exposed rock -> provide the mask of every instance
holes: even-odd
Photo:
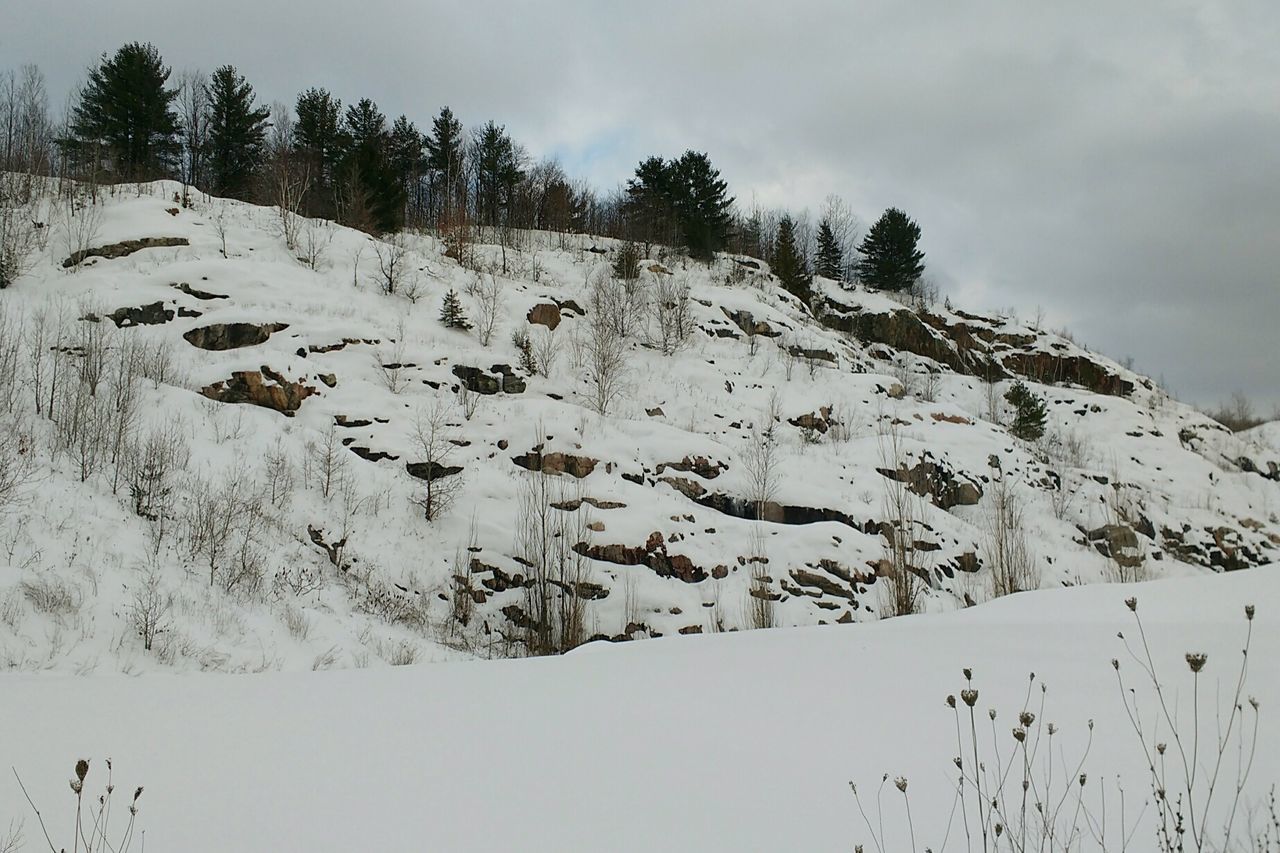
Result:
[[[626,504],[621,502],[602,500],[591,497],[584,497],[580,499],[572,499],[551,503],[552,508],[563,511],[575,511],[581,507],[584,503],[602,510],[607,510],[625,508]]]
[[[541,303],[534,306],[528,311],[527,320],[530,324],[542,325],[553,331],[557,328],[562,319],[560,307],[553,303]]]
[[[668,484],[689,498],[695,501],[706,493],[706,489],[700,484],[690,479],[670,476],[658,478],[660,481]]]
[[[143,325],[158,325],[171,321],[175,315],[174,310],[165,308],[163,302],[159,301],[138,307],[122,307],[107,315],[115,324],[119,328]]]
[[[763,520],[776,523],[800,525],[832,521],[860,530],[860,525],[849,516],[838,510],[785,505],[770,501],[765,503],[763,510]],[[748,520],[758,520],[755,503],[746,499],[723,494],[713,493],[695,499],[696,503],[727,515]]]
[[[661,475],[667,469],[688,473],[693,473],[706,479],[714,479],[729,467],[725,462],[712,462],[705,457],[699,456],[686,456],[678,462],[672,462],[660,463],[656,466],[655,473]]]
[[[841,584],[822,574],[802,569],[793,569],[790,573],[792,580],[801,586],[816,588],[823,594],[843,598],[853,602],[855,597],[853,591],[846,586]]]
[[[214,324],[189,330],[183,336],[187,342],[199,348],[214,351],[223,351],[262,344],[274,333],[288,328],[288,324],[279,323],[269,324],[241,323]]]
[[[1001,360],[1006,368],[1034,380],[1048,384],[1069,383],[1081,386],[1095,393],[1117,396],[1128,396],[1134,391],[1134,385],[1082,355],[1062,356],[1045,352],[1013,352],[1004,355]]]
[[[512,461],[519,466],[528,470],[549,474],[568,473],[580,479],[590,475],[600,460],[558,452],[543,454],[538,447],[520,456],[512,457]]]
[[[707,579],[706,571],[694,565],[690,559],[683,555],[668,555],[665,541],[660,532],[656,531],[649,536],[644,546],[634,547],[617,544],[593,545],[581,542],[572,546],[575,552],[592,559],[622,565],[646,565],[661,577],[672,577],[688,583],[697,583]]]
[[[166,248],[190,245],[188,239],[181,237],[154,237],[125,241],[100,247],[81,250],[74,253],[61,264],[65,268],[71,268],[89,258],[96,257],[107,259],[114,259],[124,257],[144,249],[155,248]]]
[[[723,313],[739,327],[747,336],[759,335],[767,337],[778,337],[781,333],[770,326],[767,322],[756,320],[752,314],[746,311],[732,311],[721,306]]]
[[[231,379],[215,383],[202,389],[201,394],[210,399],[226,403],[245,403],[271,409],[291,417],[306,398],[317,393],[315,387],[292,381],[264,366],[258,371],[240,371],[233,373]]]
[[[463,466],[446,466],[431,462],[410,462],[405,464],[407,472],[415,478],[427,481],[431,481],[458,474],[463,470]]]
[[[170,286],[192,297],[204,301],[219,300],[230,298],[226,295],[213,293],[195,289],[188,283],[183,282],[181,283],[172,283]]]
[[[352,419],[344,415],[334,415],[335,425],[344,428],[361,428],[371,426],[373,421],[366,419]]]
[[[912,492],[923,497],[930,497],[936,506],[944,510],[949,510],[956,506],[977,504],[983,495],[982,489],[976,483],[966,479],[959,479],[956,474],[943,464],[932,459],[927,452],[914,467],[908,468],[904,465],[901,469],[876,468],[877,472],[890,479],[905,483]]]
[[[349,445],[349,449],[358,456],[366,460],[373,462],[377,462],[384,459],[391,460],[398,460],[399,457],[382,451],[374,451],[370,449],[353,444]]]

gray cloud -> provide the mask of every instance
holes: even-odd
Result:
[[[707,149],[741,199],[815,209],[828,192],[840,193],[868,220],[893,203],[921,221],[930,263],[959,301],[979,307],[1018,307],[1025,316],[1042,306],[1050,320],[1070,325],[1081,339],[1168,381],[1185,399],[1212,403],[1240,387],[1268,404],[1280,402],[1274,326],[1280,322],[1280,51],[1280,12],[1271,1],[1035,4],[1006,0],[916,3],[594,2],[583,0],[417,4],[386,0],[281,4],[227,0],[216,5],[154,0],[58,0],[9,10],[0,41],[0,65],[38,62],[58,97],[97,55],[131,39],[152,40],[177,68],[236,63],[265,97],[289,101],[306,85],[326,85],[345,100],[370,95],[391,115],[406,112],[422,125],[446,102],[468,123],[496,117],[535,153],[559,152],[568,167],[606,188],[620,182],[643,155]]]

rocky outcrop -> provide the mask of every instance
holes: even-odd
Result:
[[[463,466],[448,466],[430,462],[410,462],[406,464],[407,473],[416,478],[427,482],[458,474],[463,470]]]
[[[542,325],[553,331],[557,328],[562,319],[560,307],[553,303],[541,303],[532,307],[527,314],[527,323]]]
[[[661,577],[675,578],[687,583],[698,583],[707,579],[708,575],[705,570],[697,566],[685,555],[668,555],[665,539],[659,531],[653,531],[643,546],[632,547],[619,544],[596,545],[580,542],[572,546],[575,552],[590,559],[628,566],[645,565]]]
[[[176,247],[189,245],[188,239],[181,237],[154,237],[126,241],[95,248],[84,249],[76,252],[62,262],[62,267],[71,268],[89,258],[115,259],[127,256],[143,249]]]
[[[180,283],[171,283],[171,287],[196,299],[204,301],[220,300],[230,298],[226,295],[203,291],[194,288],[186,282]]]
[[[755,503],[744,498],[718,493],[711,493],[692,499],[698,504],[726,515],[747,520],[760,520],[791,525],[801,525],[825,522],[836,522],[860,530],[862,526],[841,510],[780,504],[772,501],[766,502],[763,507],[763,519],[757,519],[757,508]]]
[[[119,328],[143,325],[161,325],[174,319],[175,313],[173,309],[166,308],[163,302],[158,301],[146,305],[135,307],[122,307],[111,313],[106,315]]]
[[[1117,396],[1129,396],[1134,390],[1134,384],[1118,376],[1097,363],[1082,355],[1072,355],[1066,356],[1042,351],[1028,352],[1015,352],[1002,354],[1001,360],[1005,368],[1035,381],[1047,384],[1069,383],[1081,386],[1095,393]]]
[[[732,311],[721,306],[721,311],[743,331],[748,336],[778,337],[781,333],[773,328],[769,323],[757,319],[748,311]]]
[[[705,479],[714,479],[729,467],[725,462],[712,462],[704,456],[686,456],[677,462],[659,463],[656,467],[656,474],[662,475],[666,469],[687,473],[693,473]]]
[[[245,323],[229,323],[227,324],[214,324],[189,330],[182,336],[188,343],[201,349],[213,351],[224,351],[262,344],[274,333],[288,328],[288,324],[279,323],[267,324]]]
[[[579,479],[589,476],[598,464],[599,460],[583,456],[578,456],[561,452],[542,453],[539,446],[527,453],[519,456],[512,457],[512,461],[517,465],[527,470],[540,472],[546,474],[556,474],[567,473]]]
[[[205,387],[199,392],[207,398],[226,403],[247,404],[268,408],[291,417],[307,398],[317,393],[316,388],[303,383],[291,381],[264,365],[259,371],[240,371],[233,373],[231,378]]]
[[[487,372],[475,367],[456,364],[452,369],[453,374],[472,392],[484,395],[492,395],[500,392],[510,394],[523,393],[526,388],[526,381],[508,365],[495,365]]]
[[[936,460],[926,451],[921,460],[914,467],[908,467],[904,464],[896,470],[891,468],[876,468],[877,472],[891,480],[906,483],[909,490],[922,497],[929,497],[935,505],[944,510],[949,510],[955,506],[974,505],[980,501],[983,494],[981,487],[974,481],[958,476],[946,465]]]

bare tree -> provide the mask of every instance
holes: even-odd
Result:
[[[418,410],[412,437],[413,446],[419,459],[420,478],[425,482],[424,490],[415,501],[427,521],[434,521],[446,513],[462,490],[464,483],[459,470],[449,464],[456,447],[452,440],[456,437],[456,427],[450,422],[449,407],[444,401],[438,399]]]
[[[401,394],[408,385],[408,374],[405,363],[406,343],[406,327],[405,320],[402,315],[397,321],[395,336],[390,342],[390,348],[386,347],[379,353],[375,355],[375,363],[379,376],[387,390],[394,394]]]
[[[559,654],[578,646],[586,639],[586,600],[583,595],[583,584],[587,579],[587,562],[575,545],[586,540],[590,522],[583,502],[578,501],[578,509],[571,511],[555,509],[570,497],[556,477],[532,471],[522,481],[515,525],[515,550],[529,573],[525,588],[526,614],[527,618],[525,642],[531,654]]]
[[[98,237],[101,224],[101,208],[82,188],[73,190],[70,194],[56,209],[57,219],[57,228],[68,257],[64,265],[73,272],[77,270],[87,251],[92,248]]]
[[[476,283],[474,295],[478,306],[475,323],[477,337],[483,346],[488,346],[496,329],[502,308],[502,289],[495,274],[491,273],[486,277],[476,273]]]
[[[560,338],[557,337],[556,330],[541,326],[534,330],[529,342],[529,349],[536,372],[545,378],[551,378],[560,350]]]
[[[376,240],[373,247],[378,268],[378,283],[383,292],[389,295],[394,295],[400,287],[410,266],[408,241],[404,234],[398,232],[384,240]]]
[[[1040,584],[1039,570],[1027,541],[1024,522],[1022,498],[1015,483],[1004,473],[990,487],[991,505],[986,525],[986,555],[990,573],[991,593],[996,597],[1038,588]]]
[[[893,416],[881,416],[879,431],[880,456],[883,468],[894,473],[888,478],[883,508],[887,518],[881,525],[881,532],[885,539],[885,556],[883,561],[889,593],[886,613],[892,617],[916,613],[926,584],[923,574],[927,567],[922,565],[927,554],[920,539],[924,529],[923,518],[924,508],[922,498],[912,490],[903,436]]]
[[[672,355],[684,345],[693,329],[693,318],[691,310],[690,287],[683,278],[661,273],[645,273],[651,293],[651,313],[657,328],[657,334],[652,337],[664,355]]]
[[[589,402],[598,414],[605,415],[622,392],[626,361],[625,321],[621,319],[625,301],[619,297],[620,286],[606,273],[592,276],[584,339],[580,343],[586,370]]]
[[[204,172],[208,136],[209,104],[207,91],[208,77],[203,71],[188,69],[178,74],[177,87],[178,91],[177,105],[182,127],[183,153],[181,175],[184,186],[183,199],[184,206],[190,207],[189,188],[203,186],[205,177]]]
[[[769,408],[762,412],[758,422],[753,426],[743,453],[743,462],[747,483],[748,497],[756,520],[765,520],[769,504],[775,500],[779,482],[780,466],[776,428],[776,395],[772,398]]]
[[[268,143],[266,178],[267,196],[278,209],[280,220],[280,232],[289,251],[297,251],[302,219],[299,212],[310,188],[313,177],[309,160],[295,154],[295,131],[291,112],[286,105],[275,103],[273,107],[272,129]]]

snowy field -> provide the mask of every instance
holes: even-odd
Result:
[[[1110,659],[1119,658],[1147,716],[1157,709],[1115,633],[1136,634],[1124,598],[1135,594],[1167,698],[1185,723],[1192,699],[1185,652],[1208,654],[1200,685],[1202,723],[1233,691],[1246,626],[1244,605],[1256,603],[1248,694],[1260,701],[1262,731],[1245,796],[1257,802],[1280,776],[1279,708],[1280,572],[1264,569],[1127,586],[1098,585],[1017,595],[967,610],[862,624],[670,638],[620,645],[592,644],[561,658],[428,664],[385,669],[251,675],[0,675],[0,764],[16,766],[52,831],[65,834],[75,810],[67,785],[76,758],[92,759],[87,789],[98,792],[106,756],[114,759],[118,796],[142,783],[139,819],[150,851],[308,850],[777,851],[874,850],[848,787],[852,779],[870,810],[883,773],[891,775],[883,795],[885,850],[912,850],[893,777],[907,778],[918,850],[967,850],[952,808],[956,732],[944,698],[964,686],[962,667],[973,667],[978,709],[999,708],[1000,749],[1008,759],[1016,714],[1027,706],[1057,726],[1055,774],[1071,777],[1094,719],[1085,808],[1105,794],[1109,849],[1120,850],[1118,784],[1124,786],[1132,850],[1153,850],[1142,755],[1123,708]],[[37,825],[11,776],[0,783],[0,824],[23,817],[29,850],[43,849]],[[1024,704],[1030,672],[1049,686],[1047,696]],[[1087,833],[1075,849],[1100,849]]]

